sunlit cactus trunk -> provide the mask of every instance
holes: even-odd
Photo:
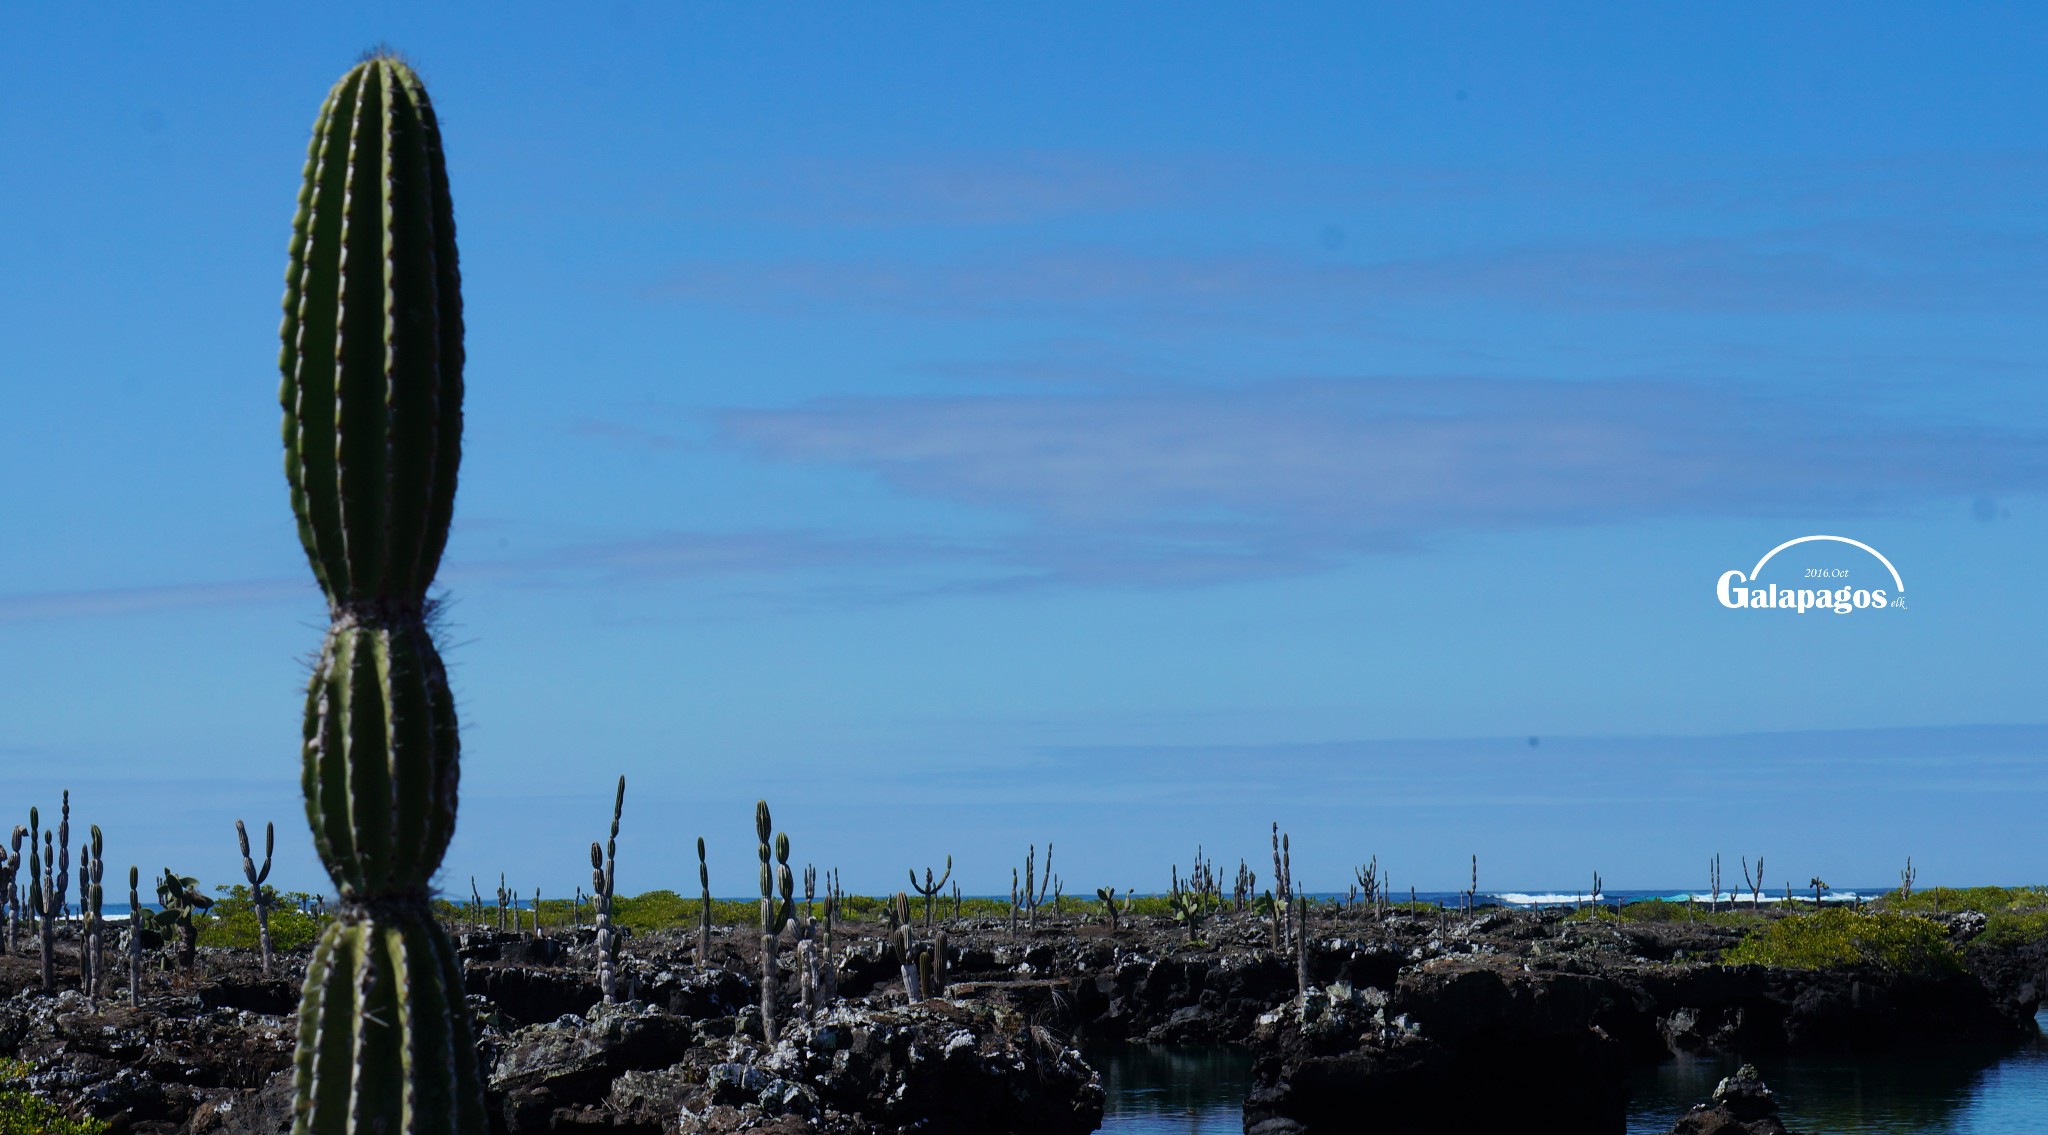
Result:
[[[299,1017],[294,1130],[302,1135],[482,1133],[486,1126],[477,1051],[455,951],[432,915],[428,888],[455,829],[459,734],[447,676],[428,626],[428,594],[446,543],[454,502],[462,420],[462,316],[452,209],[436,116],[418,77],[404,62],[380,51],[350,70],[332,89],[315,125],[291,243],[281,339],[284,462],[301,542],[329,604],[331,621],[305,701],[302,784],[317,852],[337,888],[341,904],[308,964]]]

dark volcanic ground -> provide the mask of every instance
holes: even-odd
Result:
[[[1299,954],[1271,949],[1267,923],[1252,913],[1212,916],[1198,945],[1169,922],[1138,919],[1118,930],[1043,917],[1035,931],[994,919],[948,924],[946,996],[906,1006],[899,969],[874,926],[841,926],[835,951],[840,1000],[803,1022],[790,947],[781,951],[782,1028],[774,1046],[760,1040],[758,949],[751,934],[719,932],[709,968],[695,965],[694,935],[660,933],[626,941],[619,1006],[601,1007],[591,932],[460,935],[467,990],[481,1027],[494,1126],[507,1135],[547,1131],[1006,1132],[1080,1135],[1100,1122],[1102,1085],[1073,1047],[1082,1039],[1245,1044],[1257,1057],[1245,1125],[1259,1134],[1356,1130],[1364,1114],[1382,1131],[1455,1131],[1434,1101],[1481,1084],[1496,1099],[1536,1098],[1584,1132],[1620,1131],[1628,1067],[1684,1050],[1767,1051],[1894,1048],[1970,1039],[2018,1040],[2032,1030],[2048,947],[1969,951],[1970,975],[1937,980],[1860,971],[1802,972],[1714,964],[1743,930],[1709,924],[1566,920],[1562,912],[1483,912],[1478,916],[1317,914],[1307,931],[1307,997],[1298,995]],[[58,994],[43,993],[34,957],[0,957],[0,1052],[32,1062],[34,1088],[73,1113],[108,1118],[119,1132],[251,1133],[288,1131],[293,1013],[304,955],[280,957],[277,977],[262,978],[252,951],[204,950],[190,975],[150,958],[142,1007],[127,1004],[125,956],[108,958],[118,980],[94,1008],[78,990],[74,944],[59,946]]]

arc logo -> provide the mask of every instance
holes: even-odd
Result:
[[[1840,614],[1905,607],[1903,579],[1897,569],[1885,556],[1867,544],[1851,538],[1831,535],[1809,535],[1786,541],[1764,554],[1747,573],[1737,569],[1722,572],[1716,586],[1717,599],[1728,609],[1781,610],[1802,614],[1812,611],[1824,611]],[[1837,542],[1862,550],[1883,567],[1877,581],[1890,587],[1815,586],[1813,581],[1850,578],[1849,568],[1806,568],[1800,581],[1807,586],[1781,586],[1775,580],[1766,584],[1761,578],[1767,565],[1780,553],[1793,546],[1813,542]]]

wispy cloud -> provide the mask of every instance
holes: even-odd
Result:
[[[1367,798],[1377,807],[1460,807],[1488,804],[1528,807],[1671,803],[1769,791],[1774,796],[1812,792],[1835,795],[1852,786],[1859,792],[2048,793],[2048,725],[2018,724],[1824,730],[1697,736],[1507,737],[1210,745],[1064,746],[970,770],[950,769],[944,783],[922,798],[928,803],[972,800],[996,785],[1065,785],[1080,777],[1125,801],[1152,804],[1215,804],[1251,794],[1269,799],[1322,800],[1347,807]],[[929,784],[924,769],[912,769],[901,778],[909,785]]]
[[[1037,243],[937,260],[896,253],[754,262],[708,262],[683,266],[654,291],[695,302],[770,310],[800,310],[822,304],[908,315],[964,317],[1058,316],[1258,324],[1325,324],[1342,319],[1382,322],[1388,310],[1469,302],[1542,310],[1741,314],[1862,311],[1951,312],[2021,309],[2048,284],[2048,241],[2035,234],[1987,233],[1873,221],[1847,222],[1734,236],[1520,242],[1478,251],[1387,257],[1336,258],[1281,250],[1191,251],[1080,243],[1050,250]]]
[[[303,580],[261,580],[175,585],[124,587],[20,594],[0,597],[0,622],[128,615],[212,607],[249,605],[318,596],[310,578]]]
[[[1944,498],[1994,497],[2048,487],[2048,436],[2037,430],[1915,423],[1861,410],[1853,391],[1835,397],[1670,383],[1364,379],[1351,381],[1277,381],[1224,390],[1158,390],[1136,393],[826,399],[782,410],[729,410],[717,419],[725,440],[776,460],[833,464],[867,472],[908,493],[1022,515],[1032,526],[996,553],[1027,580],[1170,582],[1290,573],[1358,553],[1412,548],[1457,532],[1699,516],[1861,516],[1887,514]]]
[[[809,155],[703,166],[655,202],[664,211],[706,212],[740,223],[842,228],[1003,227],[1141,212],[1152,214],[1284,211],[1354,214],[1363,207],[1471,210],[1476,202],[1513,202],[1499,216],[1572,216],[1592,202],[1607,214],[1662,212],[1681,227],[1731,215],[1773,215],[1797,220],[1847,216],[1949,219],[2011,214],[2048,192],[2048,154],[2021,152],[1928,152],[1853,159],[1773,157],[1748,168],[1719,159],[1690,168],[1670,165],[1622,168],[1359,162],[1242,153],[1009,147],[1000,149],[882,154]]]

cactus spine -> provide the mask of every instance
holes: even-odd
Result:
[[[315,847],[342,900],[309,961],[299,1016],[295,1082],[295,1135],[481,1133],[486,1125],[476,1045],[455,953],[429,907],[428,885],[441,863],[456,823],[459,741],[453,698],[430,629],[428,592],[445,549],[454,504],[462,424],[463,325],[454,224],[437,118],[419,78],[406,63],[380,50],[347,72],[329,93],[314,126],[293,228],[280,334],[285,468],[300,541],[328,602],[331,622],[306,697],[301,780]]]
[[[266,822],[265,841],[265,857],[260,869],[254,864],[246,828],[239,818],[235,824],[242,858],[243,870],[251,888],[253,905],[258,919],[262,973],[267,977],[271,970],[272,946],[267,917],[269,909],[268,893],[263,885],[271,868],[274,845],[274,825]]]

